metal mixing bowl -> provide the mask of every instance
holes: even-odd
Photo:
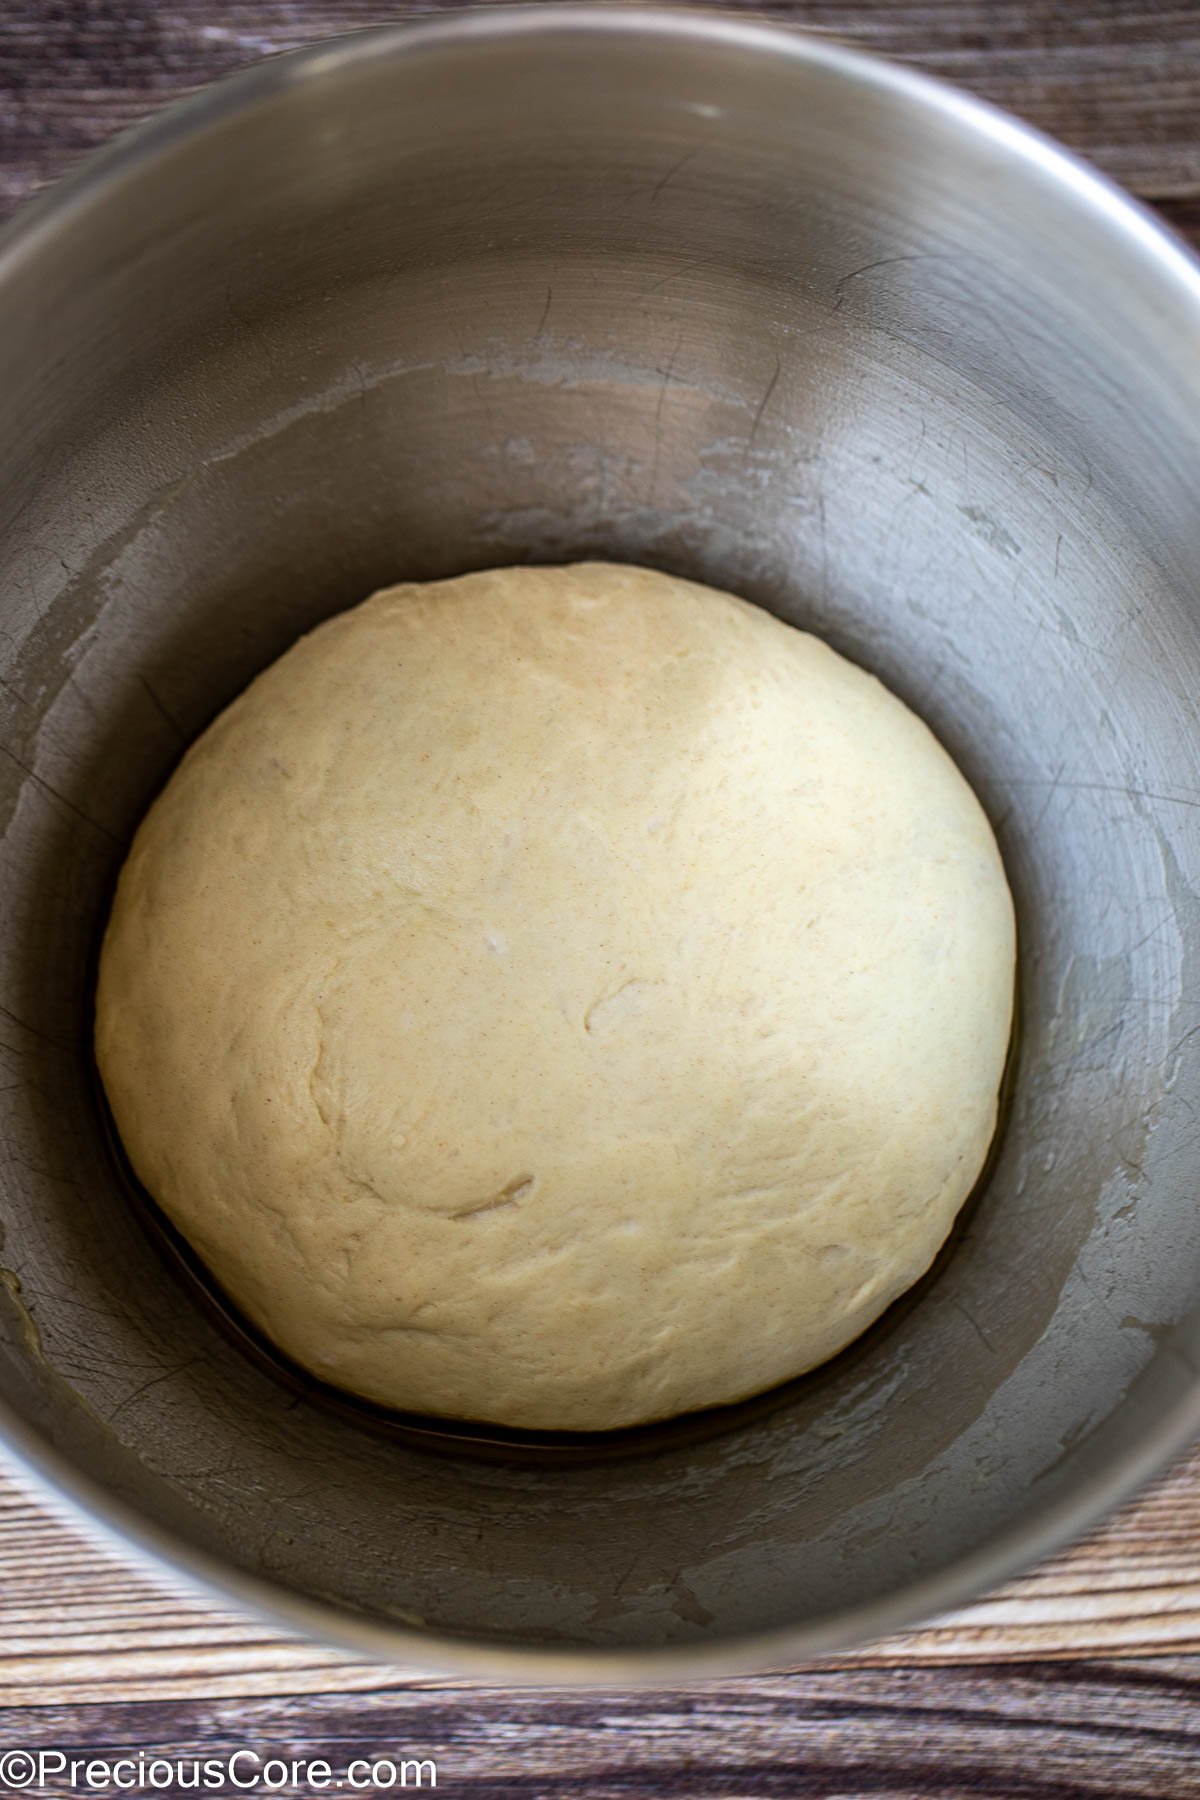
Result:
[[[1037,136],[950,91],[832,45],[714,16],[541,5],[376,31],[257,66],[138,130],[24,213],[0,249],[0,500],[3,1128],[0,1383],[4,1433],[29,1464],[130,1540],[314,1634],[404,1660],[514,1678],[662,1677],[779,1663],[864,1638],[960,1600],[1090,1522],[1181,1445],[1200,1423],[1196,1190],[1200,1039],[1200,271],[1143,213]],[[976,785],[998,828],[1020,908],[1023,1036],[1009,1126],[993,1176],[938,1277],[845,1357],[761,1407],[610,1454],[495,1449],[386,1433],[281,1383],[219,1327],[131,1205],[104,1131],[88,1054],[95,940],[124,846],[183,745],[296,634],[383,583],[510,561],[630,558],[731,588],[816,631],[877,672],[928,719]]]

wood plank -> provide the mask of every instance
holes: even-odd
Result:
[[[1200,1664],[1181,1653],[1200,1650],[1200,1452],[1100,1532],[1016,1583],[926,1627],[800,1674],[641,1695],[516,1693],[398,1675],[276,1631],[91,1542],[14,1478],[0,1476],[0,1742],[188,1750],[253,1742],[343,1761],[358,1750],[438,1756],[448,1785],[480,1794],[807,1796],[916,1800],[984,1793],[1006,1800],[1200,1795]],[[781,0],[738,10],[783,16],[954,80],[1059,137],[1146,199],[1200,246],[1200,5],[1130,0],[868,0]],[[437,11],[452,0],[389,8],[367,0],[133,0],[5,0],[0,12],[0,215],[145,112],[260,55],[401,13]]]
[[[1070,145],[1147,200],[1181,202],[1200,196],[1200,8],[1191,0],[1082,0],[1068,7],[1046,0],[780,0],[762,6],[733,2],[733,11],[781,17],[937,74],[1007,108]],[[47,4],[45,0],[6,0],[0,11],[0,214],[79,159],[86,151],[168,100],[268,53],[392,18],[452,9],[459,0],[422,0],[393,8],[368,0],[148,0],[118,5]]]
[[[248,1746],[263,1758],[324,1759],[339,1772],[355,1757],[433,1758],[439,1788],[485,1800],[492,1796],[637,1800],[641,1796],[728,1800],[1075,1800],[1194,1800],[1200,1793],[1197,1668],[1191,1661],[1162,1659],[1123,1665],[1085,1663],[968,1670],[829,1670],[653,1692],[473,1689],[430,1683],[359,1694],[165,1704],[152,1702],[0,1712],[0,1745],[120,1755],[226,1757]],[[210,1791],[227,1796],[240,1791],[228,1782]]]
[[[214,1603],[185,1583],[97,1545],[76,1526],[51,1514],[23,1476],[3,1474],[0,1485],[0,1707],[293,1693],[357,1693],[403,1677],[404,1672],[365,1662],[274,1629],[230,1606]],[[1075,1547],[994,1593],[909,1633],[874,1643],[821,1666],[888,1669],[1101,1656],[1110,1659],[1200,1650],[1200,1455],[1199,1451],[1133,1505]]]

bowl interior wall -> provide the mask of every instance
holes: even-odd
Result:
[[[25,1426],[160,1526],[281,1588],[469,1640],[613,1650],[715,1640],[802,1623],[817,1644],[852,1607],[945,1572],[1130,1456],[1188,1388],[1200,1274],[1192,1173],[1200,1043],[1200,728],[1200,541],[1193,507],[1200,421],[1187,330],[1097,209],[994,137],[861,76],[716,37],[660,44],[550,30],[539,53],[503,39],[349,55],[124,170],[0,269],[0,829],[2,1130],[0,1385]],[[730,1427],[626,1457],[490,1457],[390,1440],[278,1385],[215,1326],[142,1228],[106,1146],[89,1071],[89,990],[97,933],[130,832],[186,744],[249,677],[309,626],[386,582],[506,562],[587,557],[643,561],[735,590],[814,630],[882,676],[928,719],[976,785],[998,829],[1020,911],[1022,1044],[1009,1128],[991,1180],[936,1281],[836,1363]]]

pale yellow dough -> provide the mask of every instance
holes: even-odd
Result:
[[[853,1339],[929,1266],[986,1159],[1009,1036],[1015,947],[1011,897],[989,824],[964,779],[924,725],[874,679],[817,641],[741,600],[642,569],[585,565],[502,570],[386,591],[315,630],[260,676],[195,744],[142,825],[123,872],[102,954],[96,1032],[98,1059],[117,1124],[137,1173],[247,1315],[296,1360],[326,1380],[404,1410],[533,1428],[604,1430],[741,1398],[823,1362]]]

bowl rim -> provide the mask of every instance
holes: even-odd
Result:
[[[228,1601],[311,1640],[420,1673],[435,1672],[514,1684],[652,1686],[776,1670],[838,1653],[940,1616],[1004,1582],[1090,1529],[1162,1470],[1200,1433],[1200,1377],[1167,1410],[1133,1453],[1045,1507],[1036,1524],[1010,1525],[945,1568],[878,1597],[810,1622],[665,1648],[533,1648],[517,1643],[460,1637],[364,1615],[247,1572],[168,1529],[82,1471],[0,1396],[0,1456],[65,1523],[157,1579],[180,1575],[218,1601]],[[122,133],[29,201],[0,230],[0,284],[128,176],[165,152],[193,142],[240,111],[368,60],[409,58],[427,49],[481,50],[497,40],[561,41],[570,38],[623,38],[724,46],[823,71],[867,92],[885,93],[991,143],[1075,200],[1136,264],[1140,281],[1155,277],[1200,327],[1200,262],[1168,226],[1097,170],[1031,126],[931,76],[802,29],[689,6],[596,6],[584,0],[532,0],[371,26],[266,57],[166,106]]]

